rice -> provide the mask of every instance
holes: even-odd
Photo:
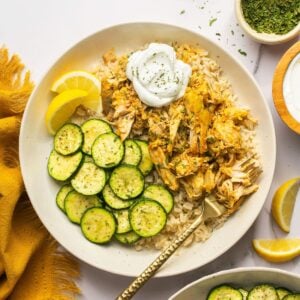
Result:
[[[135,250],[152,249],[163,249],[186,228],[194,222],[201,212],[200,204],[205,197],[214,196],[219,204],[224,206],[226,210],[220,217],[206,219],[189,238],[185,241],[184,246],[188,246],[196,242],[202,242],[208,239],[216,228],[221,227],[231,214],[238,210],[240,206],[250,194],[256,191],[259,186],[255,183],[261,171],[261,167],[255,145],[255,132],[256,120],[252,118],[248,110],[240,110],[245,116],[237,116],[236,127],[238,127],[241,143],[236,149],[227,148],[221,142],[213,149],[220,154],[218,164],[219,170],[214,171],[211,164],[207,163],[212,171],[203,175],[204,190],[200,197],[191,197],[182,183],[187,177],[177,178],[180,183],[179,189],[172,192],[174,199],[174,207],[168,218],[166,225],[162,232],[153,237],[140,239],[135,245]],[[117,131],[120,130],[120,119],[124,123],[124,115],[129,116],[134,115],[134,121],[130,133],[130,137],[139,138],[149,141],[149,120],[152,112],[139,101],[130,81],[126,77],[125,73],[128,54],[117,57],[112,49],[103,56],[103,61],[94,73],[102,80],[102,94],[104,105],[104,113],[102,117],[109,121]],[[212,96],[207,101],[207,106],[212,105],[217,107],[213,118],[226,109],[234,111],[238,106],[236,102],[237,98],[234,94],[231,85],[223,75],[220,66],[209,56],[207,51],[196,46],[173,44],[178,58],[189,64],[192,68],[192,73],[196,79],[200,78],[205,81]],[[155,183],[163,184],[164,182],[159,174],[159,170],[157,167],[146,179],[146,184]],[[210,172],[215,177],[211,186],[207,183]],[[168,123],[166,128],[157,125],[156,130],[168,130]],[[192,85],[194,81],[190,79],[189,90],[197,89]],[[166,119],[169,114],[165,110],[161,109],[162,114]]]

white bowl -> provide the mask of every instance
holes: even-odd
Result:
[[[284,287],[292,291],[300,292],[300,275],[295,274],[280,270],[281,269],[265,268],[253,267],[251,268],[240,268],[218,272],[197,280],[189,284],[170,297],[169,300],[198,300],[200,299],[205,300],[210,290],[215,287],[222,284],[228,284],[238,288],[246,288],[248,289],[258,284],[267,283],[271,284],[277,287]]]
[[[236,16],[240,25],[247,34],[254,40],[260,43],[272,45],[284,43],[294,38],[299,35],[300,31],[300,21],[293,29],[286,33],[281,35],[277,34],[262,33],[258,32],[251,27],[247,22],[244,17],[241,5],[241,0],[235,0],[235,10]]]
[[[138,252],[133,249],[112,243],[102,246],[91,243],[83,237],[79,227],[69,222],[64,214],[56,207],[55,198],[58,188],[58,184],[48,176],[46,165],[49,154],[52,147],[52,137],[47,133],[44,121],[44,117],[47,107],[53,96],[49,89],[54,80],[63,73],[72,70],[81,69],[90,70],[97,64],[102,54],[114,47],[118,53],[139,48],[150,41],[189,43],[198,44],[207,49],[212,57],[216,59],[223,69],[228,79],[232,82],[235,92],[239,97],[241,103],[249,107],[259,122],[257,133],[258,149],[261,155],[264,172],[260,178],[260,188],[254,195],[250,197],[237,213],[228,220],[222,228],[216,231],[208,241],[203,244],[195,244],[191,247],[183,250],[179,256],[174,255],[158,273],[157,277],[169,276],[186,272],[204,265],[222,254],[231,247],[242,237],[252,224],[258,215],[264,203],[268,193],[274,172],[276,149],[275,136],[273,123],[267,103],[250,73],[229,54],[220,47],[208,39],[194,32],[171,25],[152,23],[130,23],[116,26],[102,30],[81,41],[61,56],[45,75],[35,89],[27,105],[23,118],[20,136],[20,153],[21,167],[25,185],[33,206],[42,222],[56,240],[76,257],[97,268],[121,275],[136,276],[158,255],[157,251],[142,251]]]

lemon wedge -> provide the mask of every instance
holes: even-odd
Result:
[[[75,90],[67,90],[61,93],[54,98],[50,103],[47,110],[45,118],[47,129],[50,134],[54,135],[61,126],[67,122],[67,121],[72,115],[75,111],[77,107],[85,102],[85,97],[89,94],[83,90],[73,89]]]
[[[101,88],[101,83],[99,79],[91,73],[84,71],[70,71],[72,72],[65,73],[54,82],[51,88],[51,92],[61,93],[67,90],[78,89],[86,91],[88,94],[83,105],[96,112],[99,113],[102,111]]]
[[[290,225],[296,198],[299,189],[300,183],[300,178],[294,178],[287,181],[280,186],[275,193],[273,197],[272,204],[272,214],[274,219],[278,225],[283,231],[288,232],[290,231]]]
[[[296,256],[300,255],[300,239],[272,239],[268,240],[262,239],[253,240],[253,246],[257,253],[266,260],[270,262],[284,262],[289,261],[296,257]]]

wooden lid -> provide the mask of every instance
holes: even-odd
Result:
[[[285,75],[290,63],[296,56],[300,51],[300,41],[295,43],[292,47],[288,49],[279,62],[275,70],[273,80],[272,86],[272,90],[273,100],[277,111],[282,120],[285,122],[288,127],[300,135],[300,123],[290,114],[286,105],[283,93],[283,84]]]

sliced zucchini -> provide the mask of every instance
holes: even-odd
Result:
[[[169,214],[172,209],[174,204],[174,200],[172,195],[165,187],[161,185],[157,185],[153,184],[154,185],[149,185],[144,191],[143,196],[146,198],[154,200],[160,203],[166,211]]]
[[[109,180],[109,184],[113,192],[120,198],[124,200],[135,198],[141,194],[143,190],[144,186],[144,178],[141,172],[137,167],[130,165],[120,165],[119,167],[115,168],[112,172]]]
[[[82,217],[81,222],[81,229],[84,235],[89,241],[100,244],[106,243],[110,241],[116,230],[116,222],[114,217],[112,213],[107,210],[103,208],[91,208],[86,211]]]
[[[300,300],[300,294],[299,293],[297,294],[291,294],[284,296],[283,300]]]
[[[65,210],[68,217],[71,222],[79,224],[82,216],[87,209],[93,207],[101,207],[102,205],[99,198],[96,196],[87,196],[80,194],[75,191],[71,191],[67,196],[65,200]]]
[[[58,192],[56,198],[56,203],[59,208],[64,212],[65,212],[64,204],[66,196],[67,196],[69,192],[73,191],[73,187],[69,184],[65,184],[67,185],[63,185]]]
[[[74,189],[78,192],[84,195],[93,195],[97,194],[101,192],[105,184],[106,180],[106,176],[105,171],[101,168],[100,168],[93,163],[89,162],[85,162],[87,163],[83,163],[79,170],[71,181],[71,184]]]
[[[244,290],[246,289],[240,288],[237,290],[242,294],[243,298],[243,300],[246,300],[248,295],[248,291]]]
[[[165,226],[167,219],[167,215],[163,207],[158,202],[151,200],[142,198],[142,199],[138,201],[130,208],[129,213],[129,219],[133,230],[139,235],[143,237],[150,237],[158,234]]]
[[[78,151],[81,147],[83,143],[83,134],[80,127],[78,125],[70,123],[71,124],[66,124],[59,129],[54,138],[54,150],[63,155],[69,155],[74,153]]]
[[[123,200],[116,196],[110,187],[107,183],[103,189],[102,193],[104,200],[108,206],[114,209],[118,209],[116,210],[128,208],[134,203],[134,200]]]
[[[83,155],[81,152],[77,152],[74,154],[66,156],[60,154],[54,150],[52,150],[49,157],[47,166],[49,175],[53,178],[59,181],[64,181],[68,179],[73,175],[80,165],[81,161],[82,161]]]
[[[292,293],[292,292],[285,288],[279,287],[280,288],[276,288],[276,291],[278,295],[280,300],[281,300],[287,295],[293,294]]]
[[[115,237],[117,240],[118,241],[123,244],[132,244],[139,240],[141,237],[133,231],[131,231],[129,232],[120,234],[116,233],[115,232]]]
[[[129,211],[126,209],[122,209],[124,210],[118,210],[113,212],[114,215],[117,221],[117,228],[116,233],[120,234],[128,232],[132,230],[129,220]]]
[[[144,141],[140,140],[135,140],[135,141],[138,145],[140,148],[142,153],[142,157],[138,167],[141,171],[144,176],[148,175],[151,171],[153,168],[153,163],[151,159],[148,147],[148,143]]]
[[[112,133],[106,133],[99,136],[98,137],[93,144],[92,149],[92,156],[96,164],[101,167],[106,168],[110,168],[115,166],[119,164],[123,158],[124,152],[124,147],[122,142],[120,138],[115,134],[111,132]]]
[[[91,148],[94,142],[98,136],[105,133],[112,132],[111,126],[109,124],[102,120],[98,119],[90,119],[83,123],[81,126],[82,131],[84,135],[84,142],[82,147],[82,151],[87,154],[91,155]]]
[[[122,162],[124,164],[128,164],[137,166],[140,162],[142,157],[142,153],[140,148],[137,143],[133,140],[132,139],[128,139],[124,141],[125,151],[124,156]]]
[[[210,291],[208,296],[207,299],[208,300],[243,300],[243,297],[240,291],[237,290],[228,285],[222,285],[214,288]]]
[[[273,300],[279,300],[276,290],[273,286],[266,284],[260,284],[262,285],[258,285],[251,289],[248,295],[247,299],[250,300],[264,299]]]
[[[90,162],[94,163],[94,162],[93,158],[89,155],[84,155],[83,163],[84,162],[85,163],[86,162]]]

